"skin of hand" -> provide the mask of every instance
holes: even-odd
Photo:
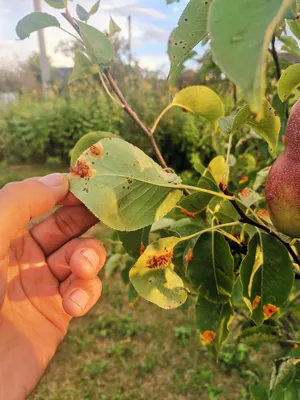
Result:
[[[101,283],[97,275],[105,262],[106,254],[103,245],[93,238],[77,238],[99,221],[69,193],[68,179],[63,174],[53,174],[42,178],[32,179],[6,185],[0,192],[0,400],[22,400],[27,398],[42,377],[48,365],[66,334],[72,317],[80,317],[90,310],[101,295]],[[56,211],[29,229],[27,224],[34,218],[39,217],[52,210],[55,205],[62,205]]]

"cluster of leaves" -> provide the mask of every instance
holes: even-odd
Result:
[[[85,50],[76,55],[72,80],[98,73],[109,96],[129,113],[155,145],[155,131],[163,116],[174,106],[210,121],[212,138],[219,130],[228,139],[227,144],[205,168],[199,159],[194,161],[199,180],[194,186],[185,185],[176,173],[157,164],[138,148],[120,138],[99,136],[94,138],[84,137],[72,151],[72,159],[78,161],[73,166],[69,177],[71,190],[103,223],[119,232],[119,238],[128,254],[123,273],[136,300],[136,294],[163,308],[169,309],[191,304],[195,307],[196,320],[201,342],[218,354],[223,342],[227,338],[234,313],[247,309],[252,320],[251,333],[258,336],[263,335],[282,341],[280,320],[290,305],[297,259],[297,243],[276,232],[269,219],[261,187],[266,176],[266,170],[241,179],[240,184],[247,184],[235,195],[227,191],[238,187],[235,177],[230,179],[234,171],[231,153],[232,144],[239,133],[247,133],[266,142],[271,157],[276,155],[281,122],[270,102],[275,98],[266,97],[266,60],[270,41],[279,36],[284,44],[284,49],[295,53],[298,43],[283,38],[287,23],[293,32],[297,32],[298,1],[286,0],[265,1],[255,0],[207,0],[190,0],[169,42],[171,66],[170,78],[172,83],[197,44],[208,39],[214,60],[219,67],[242,92],[247,103],[230,115],[225,115],[225,108],[221,98],[206,86],[193,86],[177,92],[172,101],[158,117],[149,131],[131,110],[120,92],[112,85],[117,98],[110,92],[111,81],[107,72],[114,53],[111,37],[119,29],[112,21],[107,35],[86,23],[92,13],[77,7],[78,19],[72,19],[65,0],[60,6],[66,7],[66,17],[79,36]],[[271,385],[271,395],[273,399],[277,390],[283,392],[287,390],[283,383],[291,375],[296,377],[298,358],[290,356],[276,363]],[[22,40],[35,30],[51,26],[61,27],[58,20],[46,14],[30,14],[17,25],[17,33]],[[283,76],[279,83],[279,99],[284,100],[279,109],[288,108],[286,101],[298,85],[297,74],[292,66]],[[259,398],[254,394],[264,389],[253,385],[252,398]],[[251,157],[245,153],[245,161],[251,163]],[[273,47],[274,62],[278,61]],[[156,148],[156,153],[161,162],[161,156]]]

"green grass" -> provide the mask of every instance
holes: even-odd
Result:
[[[278,350],[274,345],[260,347],[259,351],[255,351],[242,344],[231,343],[227,344],[221,354],[218,362],[201,346],[195,326],[192,307],[186,311],[176,310],[165,311],[142,300],[134,308],[130,307],[126,289],[117,272],[115,276],[103,278],[103,294],[101,299],[88,315],[82,318],[73,320],[68,334],[35,392],[30,396],[30,400],[145,400],[249,400],[248,387],[250,383],[257,381],[268,382],[270,373],[271,361],[276,357]],[[15,174],[20,179],[32,176],[39,176],[60,170],[56,167],[33,167],[27,166],[7,168],[7,177]],[[109,233],[102,229],[99,234],[102,238]]]

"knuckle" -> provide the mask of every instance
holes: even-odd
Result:
[[[71,212],[59,212],[54,213],[53,216],[55,224],[58,230],[62,235],[64,237],[71,238],[69,237],[74,237],[76,236],[78,232],[76,219],[73,217]]]

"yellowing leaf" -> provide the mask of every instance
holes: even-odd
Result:
[[[282,102],[286,101],[288,97],[292,94],[293,91],[299,87],[300,83],[300,64],[296,64],[289,67],[283,72],[281,77],[278,83],[278,93],[279,97]]]
[[[160,240],[149,245],[131,270],[129,275],[131,282],[140,296],[164,309],[170,309],[179,307],[187,300],[187,291],[182,280],[174,271],[174,266],[172,262],[174,248],[182,239],[174,237],[160,239]]]
[[[208,166],[208,170],[211,174],[218,185],[220,184],[224,177],[226,170],[227,167],[225,159],[223,156],[217,156],[210,162]]]
[[[214,124],[215,128],[218,121],[224,114],[224,106],[221,100],[217,94],[206,86],[192,86],[182,90],[176,94],[172,102],[172,106],[178,106],[189,111],[205,118]]]

